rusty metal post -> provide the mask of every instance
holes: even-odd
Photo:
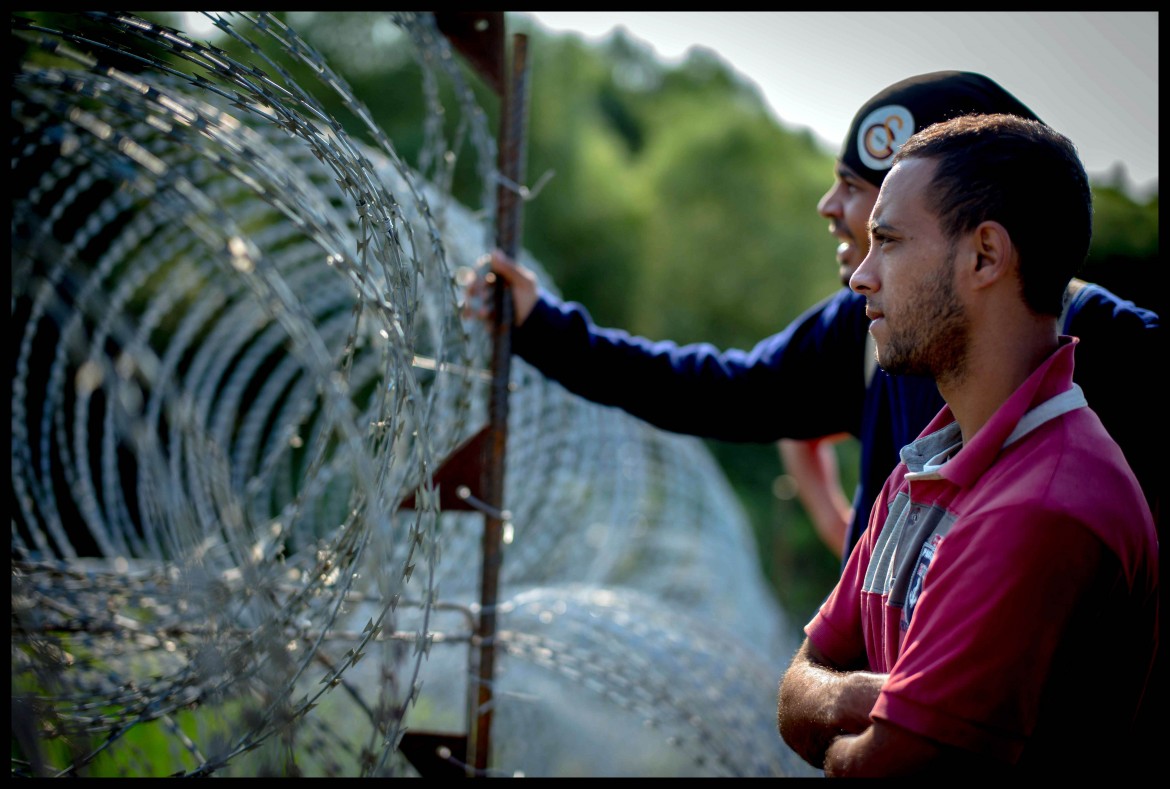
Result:
[[[512,296],[504,282],[497,279],[492,289],[493,307],[493,350],[488,432],[482,469],[482,491],[491,511],[486,513],[482,542],[481,607],[476,634],[479,650],[474,728],[471,732],[471,760],[477,775],[483,775],[490,762],[490,732],[493,713],[493,690],[495,663],[496,611],[504,518],[504,487],[513,312]],[[518,34],[513,37],[511,73],[501,114],[501,132],[498,154],[498,169],[502,178],[497,190],[497,246],[511,257],[516,257],[520,246],[522,197],[518,191],[525,178],[525,129],[527,105],[527,35]]]

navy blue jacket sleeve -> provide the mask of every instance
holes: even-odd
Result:
[[[751,350],[721,350],[707,343],[683,345],[633,336],[624,331],[597,327],[581,304],[561,301],[543,290],[534,311],[513,334],[513,352],[573,393],[600,404],[615,406],[659,427],[674,432],[734,442],[770,442],[783,437],[808,438],[843,432],[859,435],[865,388],[863,360],[868,321],[864,313],[864,298],[844,288],[803,313],[782,331],[757,343]]]
[[[1088,284],[1075,293],[1068,308],[1064,333],[1080,338],[1075,355],[1074,381],[1080,385],[1088,402],[1122,450],[1142,486],[1160,529],[1167,477],[1166,468],[1165,391],[1162,384],[1167,358],[1165,335],[1159,316],[1097,285]]]

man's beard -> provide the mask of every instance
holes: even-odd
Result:
[[[969,325],[966,315],[954,289],[954,263],[956,251],[952,246],[946,259],[921,285],[918,296],[918,307],[901,326],[892,326],[888,316],[885,321],[889,330],[889,337],[883,348],[879,348],[878,362],[889,374],[930,376],[937,381],[941,377],[951,380],[963,377],[965,370]]]

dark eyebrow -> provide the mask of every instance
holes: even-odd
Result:
[[[836,170],[836,176],[842,180],[861,180],[859,175],[843,163],[838,163]]]
[[[895,226],[885,222],[877,221],[872,219],[867,222],[866,227],[868,234],[871,238],[878,238],[888,240],[895,240],[901,237],[898,232]]]

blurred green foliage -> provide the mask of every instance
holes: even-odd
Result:
[[[523,244],[549,272],[565,297],[584,303],[600,324],[620,327],[656,339],[711,342],[720,347],[750,347],[839,286],[832,239],[815,203],[830,185],[835,152],[819,146],[809,132],[773,119],[756,90],[711,52],[696,48],[679,66],[664,65],[648,50],[619,33],[598,45],[574,35],[549,35],[522,18],[509,16],[507,32],[529,34],[528,185],[551,173],[551,179],[524,207]],[[420,73],[399,30],[381,13],[294,12],[280,15],[342,75],[406,162],[418,165],[424,152]],[[763,571],[798,626],[811,614],[837,578],[838,562],[820,543],[798,502],[773,493],[781,467],[775,446],[710,444],[745,506],[758,537]],[[1139,203],[1124,193],[1119,174],[1107,183],[1095,183],[1095,233],[1084,275],[1143,305],[1165,312],[1165,296],[1148,287],[1158,258],[1158,198]],[[471,151],[460,150],[455,193],[470,206],[478,206]],[[493,133],[498,129],[499,99],[465,67]],[[851,489],[856,480],[856,444],[838,445],[844,483]],[[340,103],[319,95],[328,110],[361,139],[370,139]]]

